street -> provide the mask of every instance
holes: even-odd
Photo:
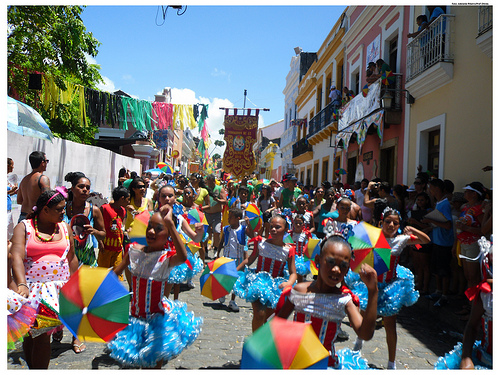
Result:
[[[239,369],[242,349],[245,337],[251,334],[251,325],[252,313],[251,304],[236,298],[240,311],[235,313],[227,307],[228,297],[224,306],[217,301],[212,301],[200,294],[199,278],[195,278],[195,289],[181,286],[180,300],[187,303],[187,309],[194,311],[196,316],[202,316],[204,320],[202,331],[197,340],[177,357],[164,365],[163,369]],[[435,310],[430,302],[421,298],[417,304],[408,308],[404,308],[398,316],[398,339],[396,361],[397,369],[408,369],[431,370],[437,358],[450,351],[460,338],[465,322],[461,323],[453,318],[453,310],[461,301],[452,301],[446,310]],[[71,335],[66,328],[62,342],[53,344],[49,370],[60,369],[121,369],[120,365],[107,355],[104,343],[86,342],[87,349],[82,354],[75,354],[71,347]],[[378,324],[372,340],[365,342],[362,353],[372,369],[385,369],[387,365],[387,351],[384,328]],[[8,353],[7,369],[27,369],[23,356],[22,348],[19,344],[15,350]],[[355,338],[355,333],[344,318],[343,330],[349,333],[349,339],[335,343],[337,350],[348,346],[352,349]]]

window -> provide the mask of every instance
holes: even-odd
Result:
[[[398,38],[397,36],[389,42],[389,65],[394,73],[396,71],[398,64],[397,65],[398,59],[397,61],[398,55]]]
[[[442,179],[444,174],[444,147],[446,115],[442,114],[417,125],[417,149],[416,168],[421,164],[425,169],[426,165],[430,171],[434,173],[437,177]]]
[[[329,162],[330,161],[327,160],[323,161],[322,172],[322,180],[320,181],[324,181],[328,180],[328,166]]]
[[[439,153],[440,143],[440,129],[428,132],[428,157],[427,170],[433,174],[438,176],[439,166],[439,159],[440,151]]]
[[[355,86],[353,90],[356,96],[357,95],[359,94],[360,82],[360,75],[359,71],[358,71],[355,76]]]

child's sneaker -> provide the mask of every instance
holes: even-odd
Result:
[[[239,308],[235,302],[236,301],[231,300],[228,305],[228,306],[231,310],[235,312],[239,312]]]
[[[187,284],[187,286],[190,290],[191,289],[195,288],[194,282],[191,280],[189,280]]]
[[[226,296],[219,298],[219,302],[222,304],[224,304],[226,297],[224,297]]]

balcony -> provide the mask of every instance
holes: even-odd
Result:
[[[292,145],[292,160],[293,164],[297,165],[307,161],[312,160],[313,156],[313,149],[311,144],[305,138],[299,139],[299,141]]]
[[[338,113],[340,106],[336,105],[332,102],[325,107],[315,116],[309,121],[308,133],[307,136],[310,143],[315,144],[324,139],[329,138],[331,131],[336,129],[335,123],[338,118],[333,116]]]
[[[476,38],[476,43],[478,46],[488,57],[492,58],[493,47],[492,38],[492,27],[493,21],[492,19],[493,15],[492,6],[479,6],[478,13],[478,35]]]
[[[406,85],[413,95],[417,98],[438,88],[451,81],[453,77],[454,47],[454,39],[455,15],[440,15],[430,26],[411,41],[407,46],[407,62]]]

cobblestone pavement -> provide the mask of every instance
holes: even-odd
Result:
[[[251,304],[236,298],[240,311],[235,313],[227,307],[228,297],[224,305],[200,295],[199,281],[196,277],[194,290],[182,286],[179,299],[187,304],[188,311],[194,311],[196,316],[202,316],[204,320],[202,331],[197,340],[177,357],[164,365],[163,369],[239,369],[242,349],[245,337],[251,334],[251,325],[252,313]],[[398,317],[398,339],[396,363],[398,369],[412,369],[427,370],[432,369],[437,358],[452,349],[461,336],[465,323],[452,313],[461,307],[462,300],[451,300],[447,307],[439,309],[433,307],[431,302],[422,297],[416,305],[402,310]],[[103,343],[86,342],[87,349],[82,353],[76,354],[72,351],[69,331],[65,328],[62,342],[52,344],[52,356],[49,369],[121,369],[120,365],[108,356]],[[378,326],[373,339],[364,344],[362,354],[368,361],[371,368],[385,369],[387,364],[387,347],[385,341],[385,332],[382,326]],[[27,369],[22,350],[19,346],[7,354],[7,369]],[[343,330],[350,335],[348,340],[336,342],[336,348],[352,347],[355,339],[355,333],[344,319]]]

